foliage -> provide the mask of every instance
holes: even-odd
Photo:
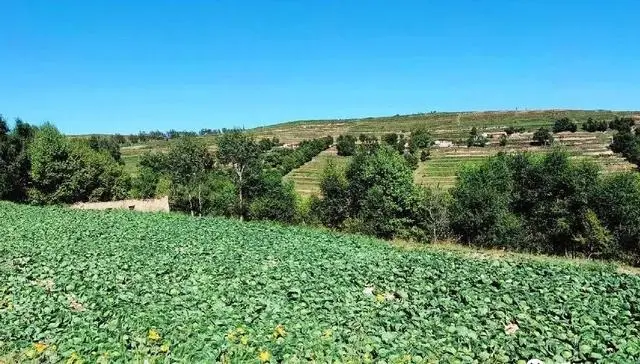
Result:
[[[609,128],[621,132],[629,132],[634,125],[635,123],[633,118],[629,117],[618,117],[616,116],[609,124]]]
[[[504,130],[507,135],[511,135],[517,133],[522,133],[526,131],[526,128],[524,127],[519,127],[511,125],[504,129]]]
[[[637,131],[635,134],[629,130],[623,130],[615,134],[612,141],[610,147],[613,152],[622,154],[625,159],[640,166],[640,136]]]
[[[0,114],[0,200],[7,200],[17,202],[25,202],[27,199],[27,191],[30,180],[29,176],[30,166],[30,159],[28,155],[28,146],[33,138],[36,128],[17,119],[13,130],[10,130],[6,121]]]
[[[508,141],[508,139],[507,135],[501,135],[499,142],[499,145],[503,147],[507,145]]]
[[[602,120],[594,120],[593,118],[589,117],[586,122],[583,123],[582,127],[585,131],[590,132],[603,131],[601,132],[607,131],[608,127],[608,123],[606,121]]]
[[[434,144],[434,139],[426,128],[417,128],[412,130],[410,136],[409,144],[409,148],[412,152],[415,151],[423,150],[431,148]]]
[[[567,117],[564,117],[559,119],[554,122],[553,131],[554,133],[565,132],[563,131],[576,132],[577,130],[577,124],[571,120]]]
[[[500,154],[482,165],[462,170],[456,187],[452,191],[453,201],[451,211],[453,232],[464,241],[471,244],[565,255],[580,255],[610,259],[623,259],[635,264],[639,252],[637,243],[639,231],[631,220],[640,216],[640,210],[634,205],[640,198],[640,191],[636,177],[601,177],[597,166],[584,162],[572,162],[566,153],[555,150],[551,153],[538,157],[526,154]]]
[[[381,139],[382,142],[393,147],[396,147],[398,143],[398,134],[394,133],[387,133],[386,135],[385,133]]]
[[[402,156],[390,147],[384,145],[372,153],[358,153],[347,167],[346,174],[349,189],[350,207],[349,216],[360,219],[363,223],[363,232],[380,237],[391,238],[405,228],[410,221],[410,201],[413,189],[413,176],[411,170]]]
[[[247,181],[255,177],[261,172],[259,147],[252,137],[245,133],[239,130],[234,130],[223,134],[218,140],[218,148],[217,155],[218,159],[221,163],[230,167],[232,171],[232,177],[238,193],[238,203],[241,217],[245,215],[246,203],[244,196],[248,188]]]
[[[166,156],[166,172],[171,181],[171,186],[169,198],[171,209],[175,211],[181,211],[200,216],[206,211],[206,184],[213,165],[213,158],[203,143],[193,137],[180,137],[171,147]]]
[[[549,130],[548,128],[542,127],[535,132],[534,133],[532,137],[532,144],[535,145],[545,146],[553,144],[554,138],[552,134]]]
[[[123,137],[120,135],[115,135],[110,137],[106,137],[91,135],[88,141],[89,147],[95,151],[99,152],[103,151],[109,153],[114,160],[119,163],[123,163],[121,158],[120,145],[124,143],[117,137]]]
[[[350,156],[356,154],[356,138],[351,135],[339,135],[336,140],[337,154],[340,156]]]
[[[278,169],[282,175],[284,175],[310,161],[321,152],[330,147],[333,143],[333,137],[329,136],[310,140],[304,140],[294,149],[284,148],[280,148],[264,155],[265,162],[269,167]]]
[[[469,136],[467,140],[467,146],[470,147],[483,147],[487,145],[488,139],[484,136],[478,132],[477,128],[474,126],[471,130],[469,134]]]
[[[450,216],[449,207],[452,201],[450,195],[445,191],[420,187],[416,187],[412,207],[413,224],[410,235],[418,241],[427,242],[434,242],[444,240],[450,236]]]
[[[330,161],[325,169],[320,183],[320,187],[322,198],[314,203],[314,214],[323,225],[332,228],[340,228],[343,222],[347,219],[349,211],[348,210],[350,202],[349,198],[348,183],[345,177],[343,170],[339,169]]]
[[[480,362],[525,362],[535,357],[545,362],[609,362],[632,363],[640,361],[639,278],[602,268],[546,262],[470,258],[451,253],[399,250],[373,239],[263,223],[246,223],[224,219],[198,219],[172,214],[144,214],[125,211],[97,212],[23,206],[0,202],[0,328],[0,360],[7,362],[258,362],[260,358],[278,362]]]
[[[128,192],[130,181],[123,171],[121,166],[106,152],[92,150],[86,140],[78,140],[70,141],[53,126],[46,124],[38,130],[29,146],[29,155],[31,159],[31,187],[28,192],[30,201],[37,204],[54,204],[71,203],[81,201],[104,201],[125,198]]]

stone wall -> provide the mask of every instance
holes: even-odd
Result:
[[[134,199],[103,202],[95,202],[77,203],[71,206],[72,208],[81,209],[108,210],[109,209],[125,209],[137,211],[152,212],[169,212],[169,207],[168,196],[156,199],[142,199],[138,200]]]

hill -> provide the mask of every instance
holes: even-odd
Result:
[[[435,148],[429,161],[421,163],[415,173],[415,180],[418,184],[448,188],[455,183],[456,173],[464,164],[475,163],[501,151],[537,151],[545,148],[530,146],[532,133],[540,127],[551,127],[555,120],[566,117],[576,121],[579,126],[589,118],[596,120],[610,120],[617,116],[635,116],[640,118],[640,112],[628,111],[582,110],[543,110],[539,111],[502,111],[431,113],[336,120],[317,120],[295,121],[247,130],[258,138],[278,138],[281,142],[289,144],[329,135],[336,137],[342,134],[382,136],[387,133],[408,133],[416,127],[426,127],[436,139],[456,143],[453,148]],[[608,149],[613,132],[589,132],[579,131],[574,133],[561,133],[556,136],[556,144],[563,145],[576,158],[587,158],[597,161],[605,171],[629,170],[635,167]],[[305,195],[319,193],[319,177],[328,160],[333,159],[336,164],[345,165],[347,160],[337,156],[333,148],[322,153],[311,162],[291,172],[286,178],[294,181],[298,192]],[[137,171],[137,163],[143,152],[151,150],[166,150],[171,141],[151,141],[147,143],[121,148],[128,171],[134,175]],[[489,144],[483,148],[467,148],[464,142],[472,126],[489,135]],[[524,132],[511,135],[506,147],[499,147],[499,134],[508,126],[523,128]],[[215,148],[215,136],[204,136],[203,138],[211,148]]]
[[[172,214],[146,214],[124,211],[105,212],[33,207],[0,202],[0,357],[0,361],[113,361],[262,362],[351,361],[419,362],[439,360],[445,362],[518,362],[536,358],[551,362],[585,362],[589,361],[636,362],[640,359],[640,277],[620,274],[602,265],[584,266],[536,261],[477,259],[446,252],[400,250],[374,239],[271,224],[200,218]]]

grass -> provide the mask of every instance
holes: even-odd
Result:
[[[399,249],[377,239],[262,223],[245,223],[235,220],[196,218],[182,215],[123,211],[81,211],[0,203],[0,342],[0,361],[9,362],[260,362],[380,362],[395,363],[448,362],[524,362],[535,357],[546,362],[638,362],[640,358],[640,277],[617,273],[610,265],[583,265],[541,260],[492,259],[444,249]]]

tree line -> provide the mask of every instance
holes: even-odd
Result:
[[[413,172],[418,160],[428,160],[434,139],[425,128],[417,128],[406,134],[385,134],[379,139],[373,135],[339,136],[336,141],[338,154],[351,156],[345,169],[329,163],[320,182],[320,195],[305,199],[297,195],[292,182],[285,181],[282,176],[312,159],[335,142],[331,136],[301,142],[297,149],[283,148],[277,139],[256,139],[241,130],[229,130],[217,136],[215,150],[208,149],[203,140],[190,135],[178,137],[166,152],[148,152],[140,158],[138,175],[131,177],[124,172],[118,145],[113,139],[95,136],[90,138],[67,138],[49,123],[36,127],[18,120],[13,129],[0,117],[0,199],[37,204],[65,204],[80,201],[102,201],[131,197],[145,198],[168,194],[172,210],[198,216],[223,216],[251,220],[272,220],[285,223],[324,226],[331,229],[392,239],[404,239],[427,242],[449,239],[472,245],[542,253],[618,259],[640,266],[640,180],[637,172],[602,174],[596,164],[570,159],[566,152],[555,148],[546,154],[500,153],[482,164],[461,169],[454,187],[448,191],[420,186],[413,183]],[[637,157],[638,135],[631,120],[617,119],[608,126],[617,129],[613,144],[624,154]]]

